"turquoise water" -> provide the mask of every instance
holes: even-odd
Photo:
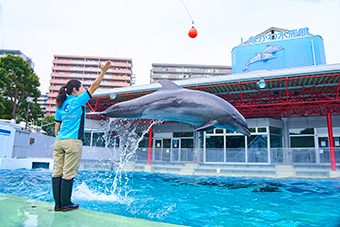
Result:
[[[130,173],[122,173],[119,180],[115,179],[116,171],[80,171],[74,182],[73,202],[79,203],[81,208],[156,221],[192,226],[332,226],[340,226],[340,180],[282,180],[215,177],[181,176],[169,174]],[[22,170],[13,171],[7,170],[0,170],[0,193],[22,196],[49,202],[53,202],[51,186],[51,179],[52,171],[46,170]]]

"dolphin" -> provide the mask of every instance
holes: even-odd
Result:
[[[248,66],[253,63],[260,61],[262,61],[275,58],[275,56],[269,53],[256,53],[256,56],[252,58],[248,61],[246,65],[243,69],[244,71],[249,68],[248,67]]]
[[[268,44],[266,49],[261,52],[263,55],[263,53],[267,53],[271,54],[284,49],[284,48],[278,45],[272,45]]]
[[[88,115],[102,115],[103,117],[122,118],[162,119],[163,120],[174,121],[193,124],[199,126],[194,131],[206,131],[215,128],[222,128],[241,133],[247,136],[251,136],[245,119],[230,103],[215,95],[208,93],[199,91],[184,89],[173,82],[169,80],[162,80],[158,82],[162,85],[162,88],[153,93],[131,100],[114,104],[103,112],[96,112],[88,113]]]

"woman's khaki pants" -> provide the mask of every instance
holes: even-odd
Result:
[[[64,139],[62,140],[56,140],[54,148],[54,172],[52,176],[53,177],[61,177],[68,180],[73,179],[77,174],[79,169],[82,152],[83,143],[82,140],[74,139]]]

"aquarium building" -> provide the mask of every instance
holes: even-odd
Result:
[[[180,171],[178,165],[185,165],[191,163],[197,165],[194,171],[198,172],[202,171],[218,173],[226,172],[236,175],[239,167],[250,168],[260,165],[265,174],[270,174],[282,165],[289,165],[295,173],[310,174],[314,166],[319,166],[318,174],[323,174],[329,170],[336,171],[336,165],[340,163],[340,100],[339,96],[340,86],[340,64],[326,64],[323,40],[321,36],[310,34],[308,28],[303,28],[288,30],[273,27],[255,36],[251,36],[247,39],[241,39],[241,44],[232,49],[232,75],[176,81],[178,85],[184,88],[198,90],[214,94],[228,101],[245,116],[251,133],[250,137],[223,129],[216,129],[205,132],[194,132],[195,126],[176,122],[165,122],[152,127],[152,132],[141,142],[135,158],[136,162],[135,168],[144,169],[147,163],[164,163],[169,170]],[[87,107],[88,111],[102,111],[115,103],[133,99],[153,92],[161,88],[160,84],[145,85],[101,91],[96,92]],[[93,131],[98,129],[88,129],[88,141],[97,141],[93,136]],[[110,99],[111,93],[117,94],[115,99]],[[103,142],[101,146],[108,146]],[[320,171],[320,167],[326,170]]]

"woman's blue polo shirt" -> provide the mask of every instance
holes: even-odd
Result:
[[[56,140],[69,139],[77,139],[84,140],[84,130],[86,114],[85,107],[86,103],[92,98],[91,94],[87,91],[78,96],[69,95],[60,108],[57,108],[55,117],[55,121],[61,123],[61,128],[57,135]]]

